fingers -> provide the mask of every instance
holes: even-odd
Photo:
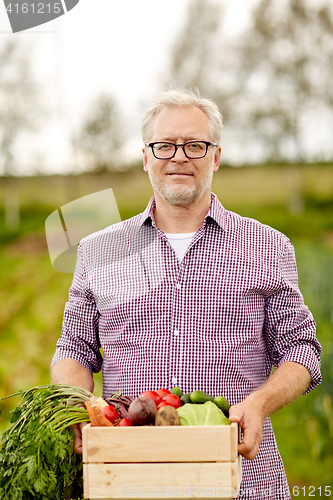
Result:
[[[258,452],[262,439],[262,427],[258,425],[256,421],[251,421],[242,426],[243,434],[243,439],[239,446],[238,450],[241,455],[245,458],[249,460],[253,460],[256,456]]]
[[[244,437],[242,443],[239,444],[238,449],[239,454],[240,454],[245,458],[249,460],[254,460],[258,452],[260,443],[256,439],[246,438],[244,433]]]
[[[235,422],[239,423],[241,420],[243,416],[243,412],[238,408],[237,409],[237,405],[233,405],[235,406],[231,406],[229,410],[229,418],[230,422]]]
[[[82,430],[84,426],[88,424],[88,422],[84,422],[82,423],[73,425],[72,428],[74,432],[75,436],[74,437],[73,445],[75,453],[80,454],[82,454]]]
[[[255,413],[251,407],[244,402],[240,403],[240,404],[232,406],[229,410],[229,420],[232,422],[237,422],[243,431],[243,438],[242,443],[239,444],[238,449],[239,453],[245,458],[252,461],[257,455],[262,438],[262,419]]]
[[[87,425],[90,423],[88,422],[81,422],[79,425],[79,427],[82,434],[82,429]]]
[[[240,455],[241,455],[248,460],[253,460],[256,458],[259,448],[259,446],[256,442],[256,444],[254,447],[250,448],[242,444],[239,445],[238,451]]]
[[[82,437],[76,436],[74,438],[73,445],[75,453],[80,454],[81,456],[82,452]]]

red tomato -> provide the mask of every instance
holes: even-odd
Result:
[[[161,403],[163,398],[156,392],[154,391],[146,391],[139,395],[139,397],[146,397],[154,401],[156,405],[157,407],[159,403]]]
[[[103,414],[110,422],[115,423],[120,417],[120,415],[115,409],[112,405],[107,405],[109,406],[104,406],[101,410]]]
[[[177,395],[173,394],[168,394],[163,398],[163,402],[166,402],[172,406],[177,409],[178,408],[181,406],[181,401],[179,397]]]
[[[127,418],[123,418],[119,421],[118,426],[133,426],[133,424],[131,420]]]
[[[159,396],[163,399],[167,394],[171,394],[169,390],[167,389],[160,389],[156,391]]]
[[[157,407],[157,411],[158,410],[163,407],[168,406],[172,406],[171,404],[163,400]]]

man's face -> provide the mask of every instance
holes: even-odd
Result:
[[[200,200],[205,194],[210,193],[213,173],[218,171],[221,149],[213,146],[209,146],[206,157],[198,159],[188,159],[185,155],[182,148],[178,148],[174,157],[170,159],[155,159],[150,147],[144,147],[143,154],[144,170],[148,173],[156,198],[160,197],[169,204],[179,206],[188,206]],[[152,132],[149,142],[167,141],[176,144],[183,144],[188,141],[212,141],[209,119],[198,107],[192,107],[176,107],[162,110],[155,118],[152,125]]]

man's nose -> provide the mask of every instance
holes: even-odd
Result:
[[[177,146],[176,148],[176,152],[173,158],[175,160],[182,161],[186,161],[187,159],[186,155],[185,154],[182,146]]]

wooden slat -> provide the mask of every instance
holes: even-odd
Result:
[[[83,464],[83,492],[85,500],[90,498],[89,493],[89,482],[88,484],[89,478],[89,473],[88,464]]]
[[[236,461],[238,453],[237,449],[238,437],[237,424],[233,424],[224,426],[188,426],[134,427],[110,428],[86,426],[83,430],[83,461],[96,463],[113,462],[211,462],[219,461],[224,462]]]
[[[233,467],[232,470],[232,487],[238,491],[239,491],[242,478],[242,459],[240,455],[237,457],[236,464],[237,464],[236,471]]]
[[[238,454],[238,441],[239,439],[238,426],[235,422],[230,425],[230,459],[232,462],[237,460]]]
[[[240,483],[239,472],[239,466],[238,461],[233,463],[177,463],[155,464],[150,463],[140,464],[88,464],[85,471],[88,476],[89,492],[88,497],[85,491],[85,498],[98,499],[151,498],[162,498],[166,499],[177,498],[236,498]]]

